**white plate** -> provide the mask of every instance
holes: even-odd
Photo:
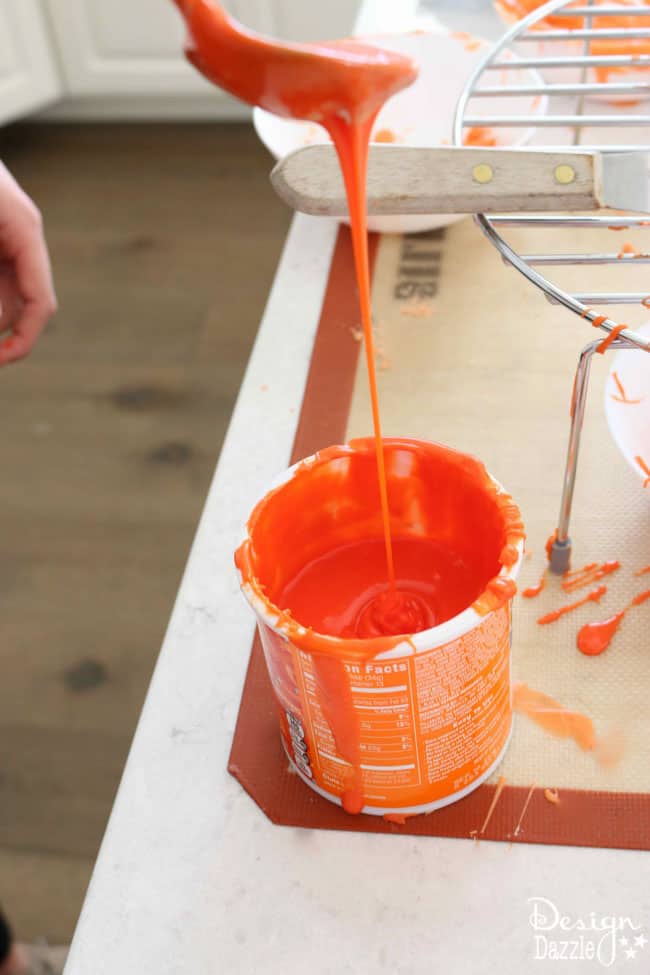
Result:
[[[453,122],[457,102],[469,76],[490,46],[489,41],[443,30],[439,32],[422,32],[364,37],[364,41],[409,55],[417,61],[420,67],[419,76],[413,85],[391,98],[381,111],[374,128],[375,133],[387,130],[394,135],[396,143],[411,146],[437,146],[451,143]],[[254,108],[253,119],[258,136],[277,159],[305,145],[329,142],[327,132],[316,124],[280,118],[259,108]],[[430,215],[371,216],[367,224],[372,231],[402,233],[422,231],[450,224],[463,218],[458,214]],[[514,114],[542,114],[546,111],[547,99],[538,95],[508,98],[508,109]],[[543,84],[537,72],[531,70],[519,72],[502,72],[497,81],[492,71],[482,84]],[[531,140],[536,129],[494,129],[499,146],[523,146]],[[471,101],[472,115],[504,114],[504,99],[483,98]]]
[[[613,438],[625,458],[642,481],[647,477],[635,459],[640,455],[650,468],[650,354],[639,350],[624,350],[615,354],[605,387],[605,407],[608,424]],[[620,393],[613,374],[616,374],[629,400],[641,400],[637,403],[619,403]],[[650,335],[650,322],[634,330],[646,335]],[[650,486],[646,490],[650,499]]]

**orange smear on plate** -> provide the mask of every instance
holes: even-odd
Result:
[[[479,49],[482,45],[482,41],[468,32],[462,31],[454,31],[451,36],[455,39],[462,41],[464,45],[465,51],[472,52]]]
[[[554,789],[546,788],[543,793],[545,799],[550,803],[556,805],[560,805],[560,799],[558,790]]]
[[[642,576],[642,575],[650,573],[650,565],[647,565],[634,572],[635,577],[636,576]]]
[[[598,587],[582,598],[573,603],[563,606],[544,615],[537,620],[538,624],[542,625],[546,625],[556,621],[565,615],[584,605],[588,602],[598,602],[607,591],[607,587],[603,585]]]
[[[629,399],[622,383],[616,371],[614,369],[611,374],[620,395],[610,394],[611,399],[617,402],[633,405],[642,402],[643,398],[637,399]]]
[[[473,146],[494,147],[498,145],[498,139],[496,133],[490,128],[486,126],[474,126],[465,130],[463,137],[463,144],[467,146]]]
[[[571,593],[604,577],[616,571],[620,568],[620,562],[616,560],[612,560],[601,563],[590,563],[577,570],[564,572],[561,585],[565,592]]]

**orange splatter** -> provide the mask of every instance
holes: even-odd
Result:
[[[475,146],[494,147],[498,145],[498,139],[495,132],[491,128],[484,126],[474,126],[465,130],[463,137],[463,144],[467,146]]]
[[[611,374],[620,395],[610,394],[610,396],[614,401],[630,405],[642,402],[643,397],[639,399],[630,399],[628,398],[622,383],[616,371],[612,371]]]
[[[634,256],[639,256],[639,251],[631,243],[627,242],[623,244],[617,256],[618,259],[623,259],[627,257]]]
[[[550,803],[556,805],[560,805],[560,799],[559,794],[557,789],[545,788],[543,794],[545,799]]]
[[[595,748],[597,741],[592,720],[585,715],[567,709],[551,697],[539,691],[534,690],[524,683],[515,683],[513,690],[513,709],[529,718],[545,730],[560,739],[571,739],[584,751],[591,751]]]
[[[451,36],[454,38],[463,42],[465,50],[469,52],[472,52],[479,49],[482,45],[482,41],[469,33],[464,31],[454,31]]]
[[[431,316],[433,312],[433,308],[431,305],[424,303],[410,303],[400,308],[400,315],[416,318],[427,318]]]
[[[607,349],[611,346],[621,332],[627,328],[627,324],[620,324],[615,326],[601,343],[597,346],[596,351],[600,354],[604,354]],[[594,319],[593,326],[596,322]]]
[[[620,568],[620,562],[616,560],[612,560],[601,563],[590,563],[577,570],[564,572],[561,585],[564,591],[570,593],[599,580],[604,577],[616,571]]]
[[[546,625],[556,621],[564,615],[569,613],[580,607],[588,602],[599,602],[608,589],[605,585],[601,585],[582,598],[573,603],[563,606],[544,615],[537,620],[538,624],[542,625]]]
[[[636,576],[642,576],[642,575],[650,573],[650,565],[647,565],[634,572],[635,577]]]
[[[548,561],[550,561],[553,547],[558,538],[558,530],[556,529],[548,538],[545,544],[545,549]]]
[[[601,739],[596,743],[596,757],[599,764],[605,768],[611,768],[618,765],[625,751],[626,742],[623,733],[620,729],[612,729]]]
[[[644,307],[649,308],[650,308],[650,295],[649,295],[642,299],[641,303]]]
[[[373,134],[371,141],[375,143],[393,143],[398,141],[395,133],[390,128],[382,128]]]
[[[537,585],[526,588],[522,591],[521,595],[526,598],[535,598],[541,593],[545,586],[546,578],[546,570],[544,570]]]
[[[650,598],[650,589],[636,595],[623,610],[604,620],[591,622],[583,625],[577,635],[577,647],[584,654],[590,656],[597,656],[604,652],[609,646],[614,635],[627,612],[634,607],[640,605]]]
[[[413,817],[415,814],[386,813],[383,816],[384,821],[394,824],[399,825],[405,825],[408,819]]]
[[[645,488],[650,484],[650,469],[647,464],[641,456],[637,455],[634,459],[643,472],[646,476],[642,486]]]
[[[363,331],[359,328],[354,326],[350,326],[349,331],[351,335],[355,342],[361,342],[363,337]]]

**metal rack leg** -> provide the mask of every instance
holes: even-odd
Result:
[[[571,406],[571,425],[557,533],[551,546],[549,559],[551,572],[561,574],[569,568],[571,553],[571,540],[569,536],[569,528],[581,435],[583,425],[592,357],[601,340],[597,340],[590,343],[582,350],[576,371]]]

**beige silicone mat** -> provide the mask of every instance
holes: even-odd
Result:
[[[578,354],[586,343],[603,334],[561,307],[553,306],[514,269],[507,267],[470,218],[444,230],[409,238],[385,236],[380,240],[374,276],[373,303],[381,354],[379,379],[384,435],[424,437],[476,454],[513,495],[523,511],[532,557],[524,563],[519,588],[535,583],[544,567],[544,542],[556,525],[569,425],[569,402]],[[576,649],[576,633],[583,621],[608,617],[649,584],[650,577],[634,578],[634,570],[650,562],[650,493],[618,453],[607,429],[603,403],[605,379],[613,353],[594,357],[571,529],[574,546],[573,566],[618,557],[622,570],[604,580],[609,589],[599,605],[591,604],[544,628],[535,622],[540,614],[589,592],[588,588],[568,597],[554,577],[537,599],[516,598],[512,676],[593,717],[597,732],[623,740],[622,756],[615,767],[605,770],[571,741],[557,741],[520,715],[501,773],[512,785],[650,794],[650,602],[629,612],[610,647],[601,657],[587,658]],[[625,241],[647,250],[650,231],[614,232],[608,230],[568,232],[519,230],[507,236],[520,252],[585,250],[617,251]],[[576,291],[626,289],[632,282],[628,268],[619,265],[582,271],[566,267],[554,279]],[[363,357],[359,358],[347,437],[366,435],[372,430]],[[614,308],[613,317],[636,325],[648,318],[647,310]]]

